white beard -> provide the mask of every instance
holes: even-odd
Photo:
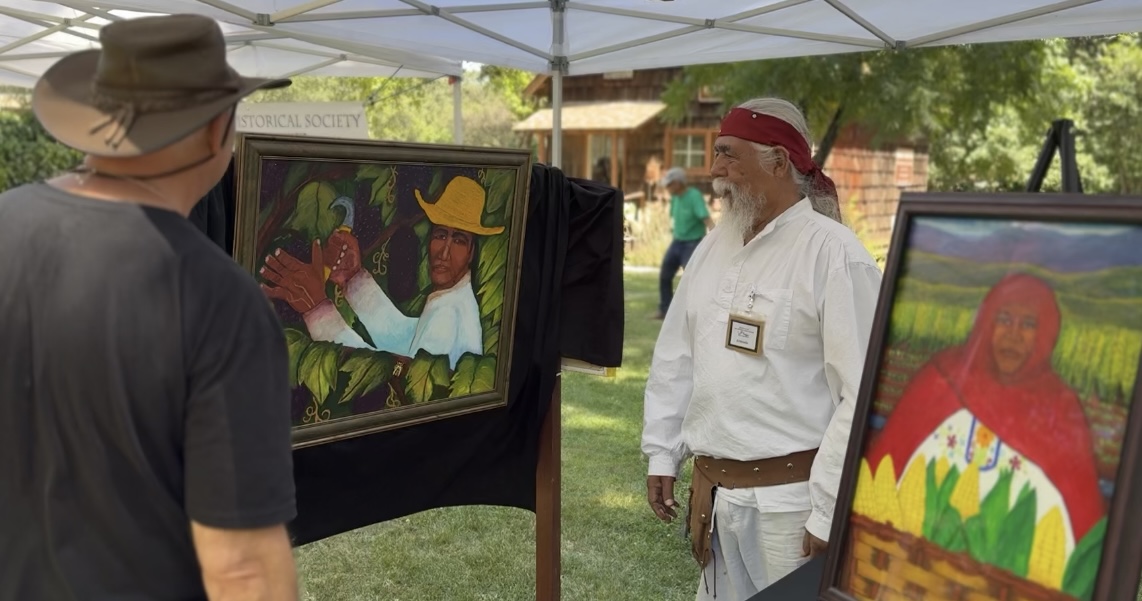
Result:
[[[713,180],[713,188],[716,194],[723,199],[725,206],[721,220],[724,226],[744,240],[751,233],[758,222],[766,204],[765,195],[753,194],[735,184],[727,182],[720,177]]]

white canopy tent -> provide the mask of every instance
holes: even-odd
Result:
[[[0,38],[13,40],[0,48],[0,76],[26,84],[64,51],[77,45],[68,36],[90,45],[90,31],[108,11],[193,12],[209,15],[225,24],[234,46],[235,64],[250,74],[314,74],[379,75],[402,64],[401,75],[414,71],[459,74],[459,60],[513,67],[554,75],[553,164],[561,164],[561,79],[563,75],[784,57],[972,43],[1112,34],[1142,30],[1142,0],[452,0],[444,7],[417,0],[58,0],[4,0],[0,15]]]
[[[434,78],[446,75],[460,76],[463,71],[461,61],[441,59],[372,44],[363,45],[341,40],[330,40],[302,34],[286,35],[268,28],[262,29],[233,20],[220,22],[228,44],[228,60],[243,75],[268,77],[323,76],[360,76]],[[170,10],[160,2],[142,1],[128,5],[120,4],[5,0],[0,3],[0,85],[31,87],[42,73],[59,58],[75,51],[98,47],[98,29],[109,21],[148,15],[204,11]],[[462,142],[463,132],[460,120],[460,90],[458,80],[454,86],[455,118],[454,138],[457,143]]]

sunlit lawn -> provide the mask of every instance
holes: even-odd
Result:
[[[655,520],[645,502],[645,462],[639,450],[642,392],[659,323],[650,318],[656,306],[656,275],[628,272],[624,363],[617,378],[605,379],[568,372],[563,388],[562,598],[569,601],[661,601],[693,599],[699,576],[677,522],[667,525]],[[435,510],[351,532],[302,547],[297,554],[306,601],[371,601],[534,600],[534,514],[520,510],[488,507],[468,507]],[[686,482],[679,483],[678,495],[685,495]]]

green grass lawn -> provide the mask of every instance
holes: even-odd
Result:
[[[657,280],[654,274],[628,273],[624,361],[617,377],[607,379],[572,373],[565,374],[563,391],[562,598],[568,601],[664,601],[693,599],[699,574],[681,534],[679,520],[667,525],[656,520],[646,504],[645,461],[639,449],[642,414],[642,394],[659,322],[650,318],[657,304]],[[305,601],[492,601],[526,601],[534,598],[534,515],[521,510],[491,507],[466,507],[435,510],[372,526],[308,545],[296,550]],[[687,481],[677,486],[677,495],[685,501]]]

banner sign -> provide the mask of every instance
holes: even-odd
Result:
[[[369,139],[368,125],[363,104],[356,102],[278,103],[243,102],[238,105],[237,118],[237,128],[238,132],[359,139]]]

